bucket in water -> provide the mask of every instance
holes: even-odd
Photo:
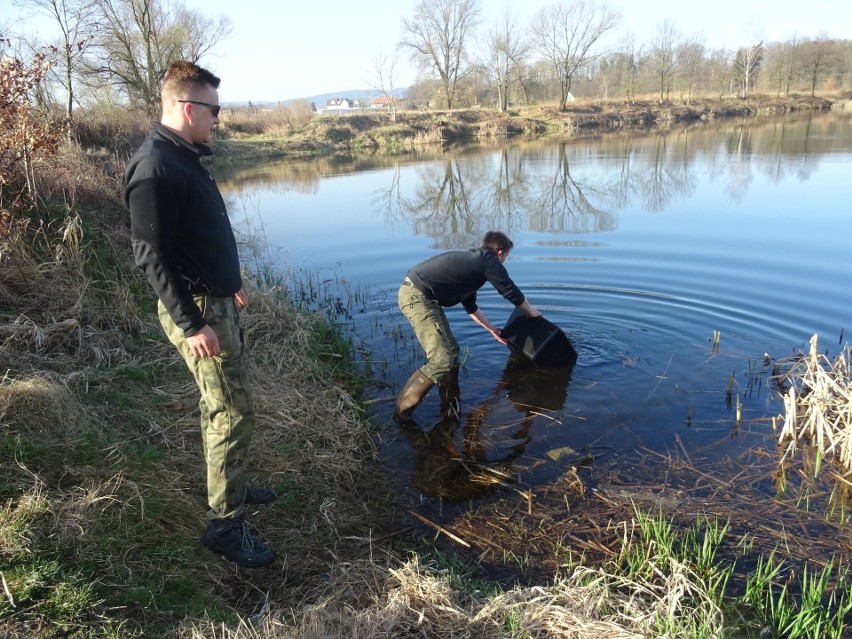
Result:
[[[576,361],[577,354],[570,341],[561,329],[543,317],[529,318],[520,309],[516,307],[501,332],[501,337],[507,340],[509,347],[514,353],[540,367],[567,365]]]

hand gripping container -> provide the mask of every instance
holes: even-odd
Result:
[[[532,363],[538,367],[545,367],[567,365],[576,362],[577,354],[570,341],[561,329],[543,317],[529,318],[517,306],[510,316],[501,333],[501,337],[506,339],[511,350],[516,354]]]

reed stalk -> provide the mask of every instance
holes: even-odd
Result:
[[[783,425],[778,441],[785,448],[781,461],[793,457],[799,445],[806,444],[813,445],[817,452],[817,462],[814,468],[814,475],[818,474],[821,459],[833,459],[846,471],[852,470],[852,369],[850,365],[850,347],[846,347],[832,360],[825,354],[818,351],[818,337],[815,333],[810,340],[810,348],[807,357],[801,354],[786,361],[787,371],[778,373],[775,378],[780,387],[786,389],[783,395],[784,408]]]

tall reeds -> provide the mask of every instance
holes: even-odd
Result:
[[[835,460],[844,472],[852,471],[852,369],[850,365],[850,349],[847,345],[832,361],[827,355],[818,351],[818,337],[815,333],[810,340],[809,355],[800,354],[780,363],[775,379],[784,392],[783,397],[785,412],[783,426],[778,440],[780,445],[786,445],[782,460],[790,458],[796,453],[797,447],[805,443],[815,447],[817,455],[814,474],[818,473],[822,458]],[[789,367],[783,372],[779,371],[782,365]]]

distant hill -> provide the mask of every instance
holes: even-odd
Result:
[[[287,99],[278,101],[260,100],[252,100],[251,104],[257,106],[281,104],[286,105],[290,104],[295,101],[303,101],[315,104],[318,109],[323,108],[327,104],[328,100],[339,98],[347,98],[352,99],[365,100],[369,103],[372,98],[379,96],[381,92],[371,89],[353,89],[305,97]],[[393,94],[398,99],[404,98],[407,95],[408,87],[394,89]],[[247,106],[250,102],[227,102],[225,106]]]

